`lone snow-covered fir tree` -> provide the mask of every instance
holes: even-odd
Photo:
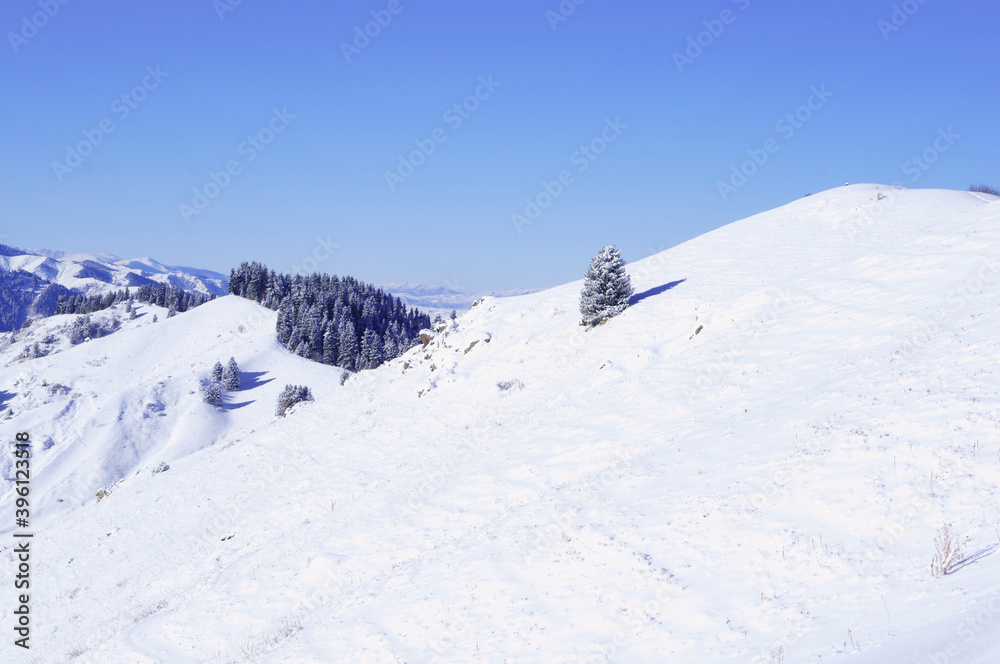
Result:
[[[614,245],[604,247],[592,260],[586,274],[580,302],[580,309],[582,316],[581,325],[595,326],[623,312],[629,305],[629,301],[634,291],[628,274],[625,269],[626,263]]]
[[[222,384],[227,390],[236,391],[240,390],[239,368],[235,360],[232,356],[227,365],[223,370],[222,375]]]

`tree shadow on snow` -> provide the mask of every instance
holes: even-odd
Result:
[[[16,394],[5,391],[0,390],[0,411],[6,408],[8,402],[16,396]]]
[[[246,401],[244,402],[235,403],[229,404],[223,404],[223,410],[228,411],[240,409],[254,403],[254,401]]]
[[[630,306],[634,305],[646,299],[663,293],[686,281],[686,279],[681,279],[649,289],[641,293],[634,294],[629,301]]]
[[[239,372],[241,388],[243,390],[251,390],[273,381],[273,378],[262,381],[261,377],[266,375],[267,371],[255,372],[243,372]]]

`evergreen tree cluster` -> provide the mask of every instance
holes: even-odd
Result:
[[[136,301],[164,307],[175,312],[183,312],[215,299],[215,294],[207,295],[202,293],[187,291],[164,284],[149,284],[131,288],[127,288],[95,296],[73,295],[59,297],[55,312],[57,314],[87,314],[103,310],[124,302]]]
[[[605,247],[592,260],[586,274],[580,301],[580,309],[582,316],[581,324],[589,326],[597,325],[623,312],[629,305],[630,298],[634,293],[630,278],[625,269],[626,262],[613,244]]]
[[[307,401],[313,401],[314,399],[309,387],[288,384],[283,389],[278,398],[276,413],[277,416],[284,416],[288,409],[297,403]]]
[[[278,313],[276,329],[280,342],[297,355],[316,361],[354,371],[373,368],[400,355],[418,343],[419,331],[430,326],[430,318],[416,309],[406,307],[400,299],[351,277],[340,277],[314,273],[309,276],[278,274],[259,262],[245,263],[230,272],[229,292],[253,300]]]
[[[28,359],[34,359],[44,357],[48,355],[48,348],[41,346],[37,341],[25,349],[23,356]]]
[[[89,314],[77,318],[69,332],[69,339],[71,343],[75,345],[83,342],[89,339],[94,339],[102,337],[114,332],[118,328],[120,324],[117,318],[107,321],[92,321]]]
[[[223,404],[224,390],[237,391],[241,390],[238,365],[232,356],[225,367],[221,362],[216,362],[211,371],[209,380],[203,381],[201,387],[203,402],[220,408]]]
[[[222,387],[220,383],[213,381],[208,381],[202,385],[202,397],[204,402],[215,407],[223,407],[223,396]]]

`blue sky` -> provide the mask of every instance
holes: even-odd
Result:
[[[284,272],[306,267],[378,282],[407,280],[471,290],[550,286],[582,277],[592,254],[613,242],[633,261],[738,219],[848,181],[962,189],[980,180],[1000,186],[996,26],[1000,21],[996,2],[831,0],[811,2],[740,0],[686,3],[551,0],[490,2],[408,0],[351,2],[237,0],[111,1],[7,0],[0,9],[0,119],[0,241],[18,246],[109,253],[224,271],[243,260],[259,259]],[[732,176],[742,164],[749,177]]]

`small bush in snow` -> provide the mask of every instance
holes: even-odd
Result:
[[[313,401],[314,399],[309,387],[288,384],[283,389],[278,398],[276,413],[277,416],[284,416],[287,410],[297,403],[307,401]]]
[[[938,535],[935,539],[935,545],[936,553],[932,560],[931,567],[931,577],[936,577],[949,574],[957,564],[963,560],[965,547],[970,541],[969,537],[962,541],[953,531],[951,524],[945,524],[940,530]]]
[[[511,380],[501,381],[497,383],[498,388],[503,392],[512,392],[521,390],[524,386],[523,382],[517,379],[513,379]]]
[[[169,470],[170,466],[164,462],[161,462],[158,466],[154,468],[151,472],[153,475]]]
[[[614,245],[609,245],[601,250],[592,260],[586,274],[580,301],[580,309],[582,316],[581,325],[592,326],[600,324],[621,313],[628,307],[633,290],[630,278],[625,269],[625,261]]]

